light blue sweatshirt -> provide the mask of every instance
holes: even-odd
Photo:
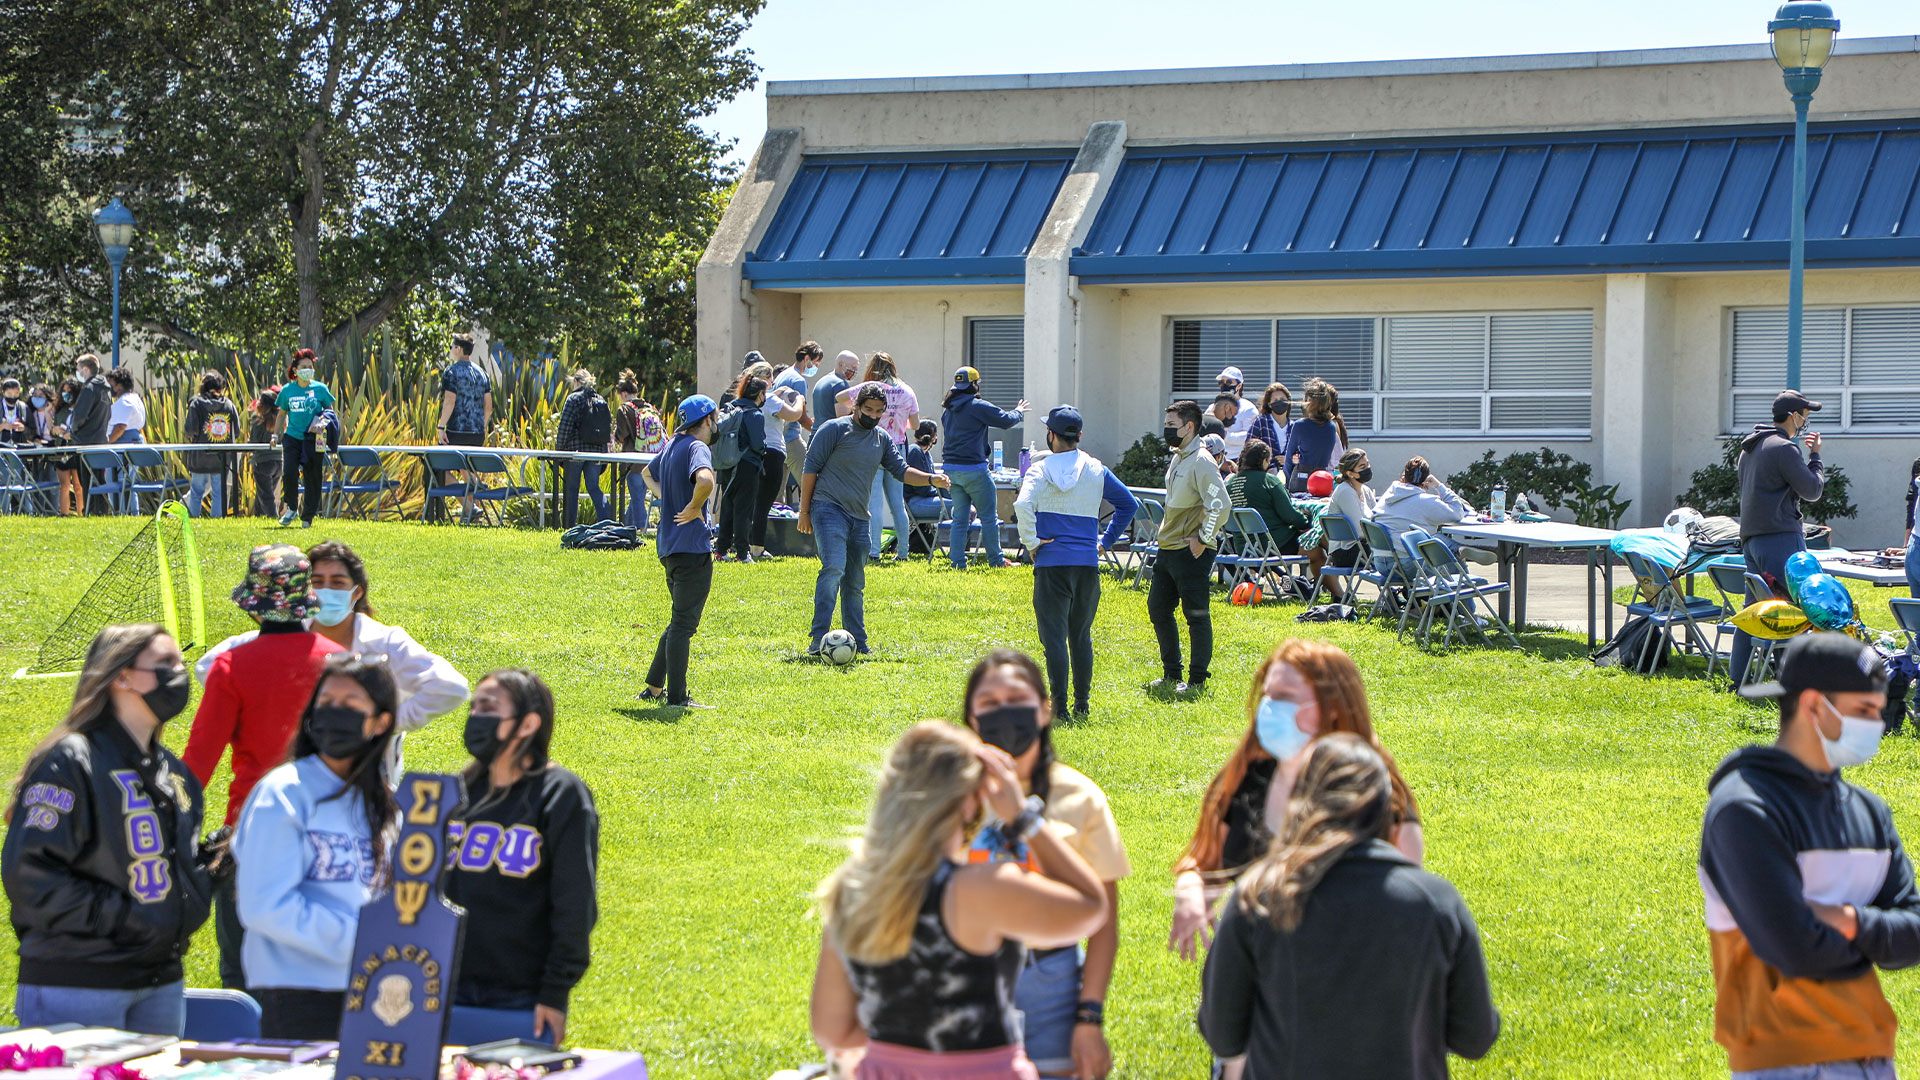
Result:
[[[346,785],[316,756],[309,755],[273,769],[252,790],[236,826],[233,851],[238,867],[236,886],[239,915],[247,931],[241,956],[249,987],[345,991],[360,909],[372,895],[373,849],[362,803],[357,791],[329,799]]]

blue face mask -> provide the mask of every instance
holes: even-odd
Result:
[[[32,407],[36,409],[44,408],[47,404],[47,399],[40,396],[34,396],[29,399]]]
[[[323,625],[329,627],[338,625],[353,613],[354,601],[353,590],[323,589],[317,588],[312,590],[319,602],[319,608],[315,615],[316,620]]]
[[[1298,706],[1293,702],[1264,698],[1258,708],[1256,715],[1256,735],[1262,747],[1275,757],[1284,760],[1294,757],[1311,741],[1312,736],[1299,728],[1296,717]]]

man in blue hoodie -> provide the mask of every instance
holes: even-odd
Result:
[[[1072,683],[1072,717],[1083,718],[1088,714],[1092,668],[1091,629],[1100,601],[1099,554],[1125,534],[1137,510],[1137,502],[1127,488],[1101,461],[1079,450],[1083,417],[1070,405],[1054,407],[1046,421],[1049,456],[1032,466],[1024,478],[1014,509],[1023,544],[1034,553],[1034,608],[1046,663],[1055,719],[1067,718],[1069,669]],[[1115,507],[1104,535],[1098,530],[1102,501]]]
[[[1819,433],[1806,431],[1812,413],[1822,407],[1796,390],[1784,390],[1774,398],[1771,424],[1758,424],[1742,441],[1737,466],[1740,500],[1740,535],[1747,573],[1770,577],[1784,587],[1786,560],[1795,553],[1806,549],[1800,502],[1818,502],[1825,488]],[[1736,631],[1731,662],[1732,685],[1742,685],[1752,639],[1743,631]],[[1803,461],[1795,441],[1804,431],[1808,457]],[[1747,604],[1770,598],[1749,594]]]
[[[991,473],[991,453],[988,436],[989,429],[1010,429],[1022,423],[1030,404],[1022,398],[1013,411],[1003,410],[979,397],[980,374],[976,368],[963,367],[956,370],[953,385],[944,399],[942,427],[946,433],[947,445],[943,461],[945,471],[952,481],[953,521],[950,557],[955,569],[965,569],[968,558],[970,507],[978,511],[989,565],[996,568],[1004,566],[997,516],[997,493]]]

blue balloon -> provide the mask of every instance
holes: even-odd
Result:
[[[1823,572],[1817,557],[1804,550],[1791,555],[1785,563],[1786,586],[1791,597],[1798,603],[1801,588],[1808,577]]]
[[[1854,620],[1855,608],[1851,594],[1839,580],[1826,573],[1814,573],[1801,581],[1799,591],[1799,604],[1815,627],[1825,630],[1842,630]]]

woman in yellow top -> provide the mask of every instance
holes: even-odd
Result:
[[[963,719],[986,743],[1010,754],[1031,810],[1037,809],[1102,881],[1107,897],[1107,919],[1083,944],[1032,950],[1016,986],[1015,1005],[1024,1015],[1025,1051],[1042,1076],[1105,1077],[1112,1070],[1112,1056],[1103,1030],[1104,1002],[1112,977],[1119,939],[1117,919],[1118,881],[1132,871],[1106,796],[1092,780],[1055,758],[1051,741],[1051,716],[1044,674],[1034,659],[1016,649],[998,649],[980,661],[968,677],[963,704]],[[976,833],[968,852],[970,862],[1013,860],[1039,872],[1024,843],[1008,842],[995,821]]]

